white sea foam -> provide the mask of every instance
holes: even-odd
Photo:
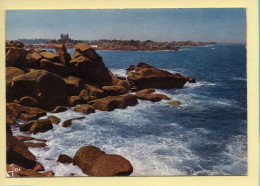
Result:
[[[126,70],[124,69],[110,69],[111,72],[115,75],[121,77],[126,77],[127,75],[126,74]]]
[[[200,81],[199,81],[195,83],[187,83],[186,82],[185,87],[191,88],[194,89],[192,88],[197,88],[209,86],[216,86],[217,84],[212,82]]]

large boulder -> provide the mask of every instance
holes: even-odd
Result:
[[[7,102],[11,102],[14,98],[15,96],[13,90],[11,89],[11,85],[13,78],[17,76],[25,74],[24,73],[24,71],[18,68],[14,67],[6,67],[6,96]]]
[[[124,158],[118,155],[114,155],[106,154],[105,152],[94,146],[84,146],[78,150],[73,158],[73,164],[76,165],[81,168],[82,171],[86,174],[90,176],[125,176],[129,175],[133,172],[133,168],[130,162]]]
[[[87,82],[97,84],[101,86],[108,85],[116,84],[118,80],[117,79],[107,68],[104,64],[102,59],[95,51],[91,46],[85,43],[78,43],[75,45],[75,49],[74,54],[72,60],[69,62],[70,66],[74,69],[75,76],[79,77],[83,79]]]
[[[64,44],[58,44],[53,47],[55,48],[57,55],[61,56],[60,57],[60,62],[63,64],[68,64],[71,59],[71,57],[69,53],[68,53],[66,48]]]
[[[84,87],[84,83],[83,83],[82,79],[78,78],[79,77],[70,76],[62,79],[65,81],[65,82],[67,90],[67,95],[70,96],[75,96],[79,95],[79,94]]]
[[[106,153],[105,152],[96,147],[92,146],[86,146],[81,148],[80,148],[77,152],[73,158],[73,164],[76,165],[81,168],[81,169],[84,173],[88,175],[95,159],[96,159],[102,155]]]
[[[49,72],[54,73],[62,77],[66,77],[72,75],[73,73],[71,69],[70,70],[69,66],[56,62],[54,62],[48,59],[43,59],[40,61],[40,65],[41,69],[47,70]]]
[[[27,51],[25,49],[16,47],[6,47],[6,67],[11,67],[9,66],[18,67],[22,67],[25,61],[27,55]]]
[[[13,90],[17,99],[25,96],[29,96],[34,98],[38,100],[41,107],[47,108],[58,105],[63,105],[65,102],[67,94],[66,91],[66,86],[64,80],[55,74],[48,72],[44,70],[35,70],[37,71],[30,72],[26,74],[17,76],[13,78],[13,81],[11,87]]]
[[[23,142],[12,136],[8,135],[7,134],[6,149],[6,156],[7,164],[16,164],[21,166],[25,168],[33,169],[35,167],[36,163],[36,158],[28,149],[24,144]]]
[[[103,155],[99,157],[94,161],[89,173],[90,176],[128,176],[133,172],[133,168],[130,162],[121,156],[117,155],[103,154]]]
[[[126,78],[130,81],[136,86],[140,89],[153,88],[182,88],[186,83],[188,81],[192,83],[196,81],[193,78],[185,77],[179,74],[172,74],[169,72],[155,68],[147,64],[143,63],[140,63],[136,66],[130,66],[127,70],[128,77]]]

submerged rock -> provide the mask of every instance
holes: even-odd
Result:
[[[79,118],[75,118],[64,121],[62,125],[64,127],[68,127],[72,125],[72,121],[77,120],[81,120],[86,118],[84,117],[77,117]]]
[[[178,106],[182,104],[180,101],[170,101],[172,102],[168,102],[168,104],[175,106]]]

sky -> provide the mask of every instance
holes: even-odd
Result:
[[[127,40],[131,39],[145,41],[145,40],[162,41],[184,41],[188,40],[197,41],[214,41],[220,43],[246,43],[246,9],[240,8],[216,8],[194,9],[121,9],[71,10],[6,10],[6,40],[42,38],[53,39],[59,39],[62,33],[69,34],[70,38],[78,40],[117,39]]]

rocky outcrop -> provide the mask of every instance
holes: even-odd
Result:
[[[131,94],[125,94],[127,95],[115,96],[110,96],[100,99],[89,102],[89,104],[91,104],[95,110],[108,111],[112,111],[117,108],[125,108],[128,106],[133,106],[137,104],[138,103],[137,98],[135,95]]]
[[[179,74],[172,74],[164,70],[157,69],[147,64],[144,63],[140,63],[136,66],[130,66],[127,70],[128,77],[126,78],[130,81],[136,86],[140,89],[153,88],[182,88],[186,83],[188,81],[191,83],[195,82],[194,78],[185,77]]]
[[[83,83],[82,79],[78,78],[79,77],[70,76],[62,79],[64,80],[66,85],[67,93],[68,96],[72,96],[79,95],[79,94],[84,87],[84,83]]]
[[[71,57],[69,53],[68,53],[66,48],[64,44],[58,44],[53,47],[55,48],[57,55],[61,56],[60,57],[60,63],[64,64],[68,64],[71,59]]]
[[[124,158],[118,155],[110,155],[105,153],[105,152],[94,146],[86,146],[79,149],[73,158],[73,164],[79,166],[84,173],[90,176],[124,176],[129,175],[133,172],[133,168],[130,162]]]
[[[133,168],[130,162],[121,156],[117,155],[115,155],[103,154],[103,155],[99,157],[94,161],[89,173],[90,176],[128,176],[133,173]]]
[[[75,118],[64,121],[62,125],[63,127],[67,127],[71,126],[73,121],[76,120],[81,120],[86,118],[84,117],[77,117],[79,118]]]
[[[37,71],[30,72],[26,74],[14,77],[13,80],[11,87],[13,90],[17,99],[25,96],[29,96],[34,98],[40,102],[38,103],[42,106],[40,107],[46,108],[58,105],[60,105],[64,104],[67,95],[66,90],[66,86],[64,80],[62,79],[58,76],[56,74],[50,73],[44,70],[35,70]]]
[[[59,156],[57,162],[68,164],[71,164],[73,161],[73,159],[67,155],[66,154],[62,154],[60,155]]]
[[[115,96],[125,94],[127,90],[124,86],[116,85],[114,86],[104,86],[101,88],[104,92],[106,95],[111,96]]]
[[[91,105],[85,104],[81,105],[77,105],[74,109],[75,112],[79,112],[83,113],[87,115],[88,114],[95,113],[95,110]]]
[[[102,59],[95,51],[91,46],[85,43],[78,43],[75,45],[75,49],[73,57],[69,64],[74,70],[74,75],[81,78],[87,82],[94,84],[103,85],[111,85],[117,83],[117,78],[108,70],[104,64]]]
[[[25,49],[24,50],[22,45],[16,45],[18,46],[12,45],[10,46],[12,47],[6,47],[6,67],[11,67],[9,66],[16,67],[22,67],[24,64],[27,55],[27,51]]]
[[[43,59],[40,61],[40,65],[41,69],[43,69],[47,71],[58,75],[62,77],[65,77],[73,75],[72,69],[68,66],[57,62],[54,62],[48,59]]]
[[[51,51],[42,51],[41,50],[40,55],[44,57],[43,58],[47,59],[53,62],[59,62],[60,60],[60,56],[56,54]]]
[[[6,156],[7,164],[16,164],[25,168],[32,169],[35,167],[36,163],[36,159],[35,157],[28,149],[23,143],[16,138],[12,136],[7,135],[6,150]]]

